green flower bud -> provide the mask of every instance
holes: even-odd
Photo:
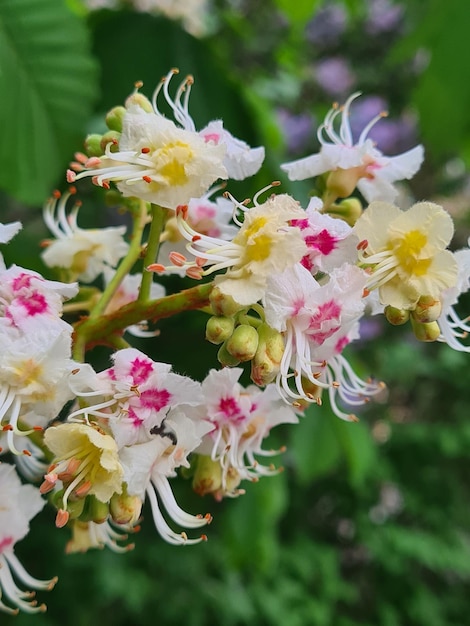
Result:
[[[416,338],[420,341],[429,342],[436,341],[440,334],[440,329],[438,323],[435,321],[428,323],[422,323],[415,320],[413,316],[410,317],[411,323]]]
[[[145,111],[151,113],[155,112],[154,111],[152,103],[148,99],[148,98],[141,93],[137,91],[129,96],[125,101],[125,105],[126,109],[133,105],[137,105]]]
[[[125,107],[121,106],[114,106],[106,115],[105,121],[107,125],[110,130],[119,132],[120,134],[122,131],[123,119],[126,112]]]
[[[219,316],[212,316],[208,321],[206,325],[206,339],[212,343],[217,345],[224,342],[226,340],[232,335],[234,328],[234,319],[229,317]]]
[[[226,349],[232,356],[242,362],[251,360],[255,356],[259,341],[257,330],[253,327],[247,324],[241,324],[236,327],[232,335],[226,342]]]
[[[326,181],[326,185],[328,192],[336,197],[346,198],[352,194],[356,187],[358,181],[364,174],[364,165],[347,169],[343,169],[339,168],[330,172]]]
[[[210,456],[202,455],[197,455],[196,465],[192,485],[193,489],[198,495],[203,496],[207,494],[215,493],[221,489],[222,485],[222,469],[220,463],[217,461],[212,460]]]
[[[422,323],[426,323],[435,322],[439,317],[442,311],[442,305],[440,300],[430,296],[421,296],[419,299],[414,311],[412,311],[412,315],[415,320]]]
[[[385,307],[384,313],[386,318],[390,324],[395,325],[400,325],[405,324],[408,320],[410,316],[410,311],[403,309],[399,309],[389,305]]]
[[[114,522],[118,524],[128,524],[135,525],[140,517],[142,506],[142,500],[137,496],[132,496],[124,492],[121,494],[114,494],[111,499],[109,505],[109,512]]]
[[[227,350],[225,341],[220,347],[217,354],[217,357],[222,366],[230,367],[234,367],[238,365],[240,361],[231,355]]]
[[[88,157],[99,157],[103,155],[103,151],[101,147],[102,134],[91,134],[86,137],[84,144],[84,149]]]
[[[262,323],[257,329],[259,341],[256,353],[252,361],[251,374],[251,379],[258,385],[263,386],[273,381],[278,373],[285,346],[283,337],[281,333],[271,328],[268,324]]]
[[[325,212],[332,217],[336,217],[341,219],[351,226],[354,226],[358,218],[362,215],[363,209],[361,201],[357,198],[352,197],[344,200],[337,204],[334,204]]]
[[[82,514],[79,517],[80,521],[84,522],[88,522],[92,521],[99,524],[105,522],[108,517],[109,513],[109,504],[101,502],[94,495],[90,495],[86,497]]]
[[[237,302],[230,296],[223,294],[217,286],[212,289],[209,298],[214,315],[221,316],[230,317],[234,315],[245,308]]]
[[[119,151],[119,142],[121,134],[119,132],[110,130],[103,135],[101,141],[100,145],[102,149],[102,154],[104,153],[107,146],[111,144],[110,148],[111,152],[115,152]]]

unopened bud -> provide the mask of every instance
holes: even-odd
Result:
[[[281,333],[271,328],[268,324],[262,323],[257,329],[259,341],[256,353],[252,361],[251,374],[251,379],[258,385],[263,386],[273,381],[278,373],[285,347],[284,339]]]
[[[192,484],[193,489],[198,495],[202,496],[217,492],[222,487],[222,470],[220,462],[212,460],[210,456],[202,455],[197,455],[196,467]]]
[[[220,347],[217,354],[217,357],[222,366],[229,367],[234,367],[238,365],[240,361],[231,355],[227,350],[225,341]]]
[[[255,328],[247,324],[241,324],[236,327],[230,338],[226,342],[226,349],[233,357],[243,362],[251,360],[255,356],[258,345],[258,334]]]
[[[153,113],[154,111],[152,104],[148,99],[148,98],[141,93],[137,91],[129,96],[125,101],[125,105],[126,109],[130,108],[133,105],[137,105],[145,111],[149,113]]]
[[[416,321],[412,315],[410,319],[415,336],[419,341],[428,342],[436,341],[440,335],[440,328],[437,322],[435,321],[428,323],[423,323]]]
[[[341,201],[340,203],[331,205],[329,209],[325,212],[331,216],[336,217],[341,219],[351,226],[354,226],[359,217],[362,215],[363,209],[361,201],[357,198],[352,197]]]
[[[123,120],[126,111],[125,107],[121,106],[114,106],[106,115],[105,121],[107,125],[110,130],[119,132],[120,133],[122,132]]]
[[[218,345],[228,339],[232,335],[234,328],[234,319],[229,317],[219,316],[212,316],[208,321],[206,325],[206,339],[212,343]]]
[[[412,315],[415,320],[422,323],[426,323],[435,322],[439,317],[442,311],[442,305],[440,300],[430,296],[421,296],[419,299],[414,311],[412,311]]]
[[[119,494],[115,493],[111,498],[109,506],[109,512],[114,522],[118,524],[126,524],[135,525],[140,517],[142,506],[142,500],[137,496],[132,496],[126,493]]]
[[[104,523],[108,517],[109,513],[109,504],[101,502],[93,495],[87,496],[82,514],[79,517],[80,521],[84,522],[88,522],[92,521],[97,524]]]
[[[119,149],[119,142],[121,134],[119,132],[110,130],[103,135],[101,141],[100,145],[102,149],[102,154],[104,153],[108,145],[111,144],[109,148],[111,152],[117,152]]]
[[[214,314],[218,316],[224,316],[229,317],[233,316],[244,308],[246,308],[235,301],[232,297],[221,292],[219,287],[215,286],[212,290],[209,298],[212,308]]]
[[[84,144],[84,149],[88,157],[98,157],[102,156],[104,152],[101,147],[102,134],[89,134],[86,138]]]
[[[404,324],[409,320],[410,314],[408,310],[396,308],[389,305],[385,307],[384,313],[387,320],[390,324],[395,325],[400,325]]]

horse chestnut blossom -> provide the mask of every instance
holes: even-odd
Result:
[[[96,375],[90,367],[83,367],[75,376],[72,387],[77,395],[86,403],[85,407],[73,411],[69,416],[68,420],[95,420],[111,433],[123,468],[122,482],[126,482],[128,495],[144,499],[146,493],[150,502],[156,527],[162,536],[171,543],[199,542],[201,538],[189,539],[185,533],[176,533],[169,527],[160,511],[157,494],[169,514],[177,524],[187,528],[196,528],[208,523],[211,518],[194,516],[182,511],[175,501],[168,480],[179,466],[188,466],[187,457],[200,443],[203,436],[211,427],[206,422],[192,419],[186,416],[188,408],[203,402],[200,384],[172,372],[170,365],[154,361],[136,349],[127,348],[113,354],[113,366]],[[61,427],[72,426],[74,421]]]
[[[244,212],[244,221],[235,237],[229,242],[197,233],[188,223],[186,217],[186,207],[181,207],[177,212],[179,230],[188,241],[187,251],[195,256],[196,264],[181,256],[176,259],[175,267],[166,267],[160,264],[152,264],[147,269],[160,273],[186,267],[188,276],[199,278],[225,268],[227,273],[216,276],[214,283],[223,295],[230,296],[242,306],[254,304],[262,298],[265,292],[267,278],[278,273],[300,261],[308,250],[299,229],[290,225],[292,220],[299,220],[305,218],[305,213],[296,200],[286,194],[272,196],[262,204],[258,204],[257,199],[267,189],[262,189],[254,198],[254,207],[249,209],[238,205]],[[208,264],[208,269],[202,269]]]
[[[441,206],[427,202],[419,202],[405,212],[393,205],[378,201],[370,204],[354,226],[354,232],[360,241],[360,261],[369,274],[367,289],[378,289],[381,304],[388,305],[397,309],[414,310],[421,296],[428,296],[438,300],[444,290],[456,286],[458,269],[454,254],[446,249],[452,238],[454,229],[451,217]]]
[[[168,89],[171,78],[178,70],[171,70],[158,86],[152,98],[152,105],[144,98],[129,97],[122,123],[122,129],[117,148],[115,140],[107,144],[104,155],[83,160],[73,165],[78,171],[69,170],[67,176],[68,183],[90,175],[96,184],[108,188],[110,182],[114,182],[125,197],[132,196],[171,209],[203,195],[218,178],[225,179],[231,176],[241,179],[258,171],[264,157],[264,148],[250,149],[248,145],[236,139],[224,129],[221,122],[214,122],[200,132],[196,131],[194,122],[187,109],[193,78],[189,76],[180,85],[173,100],[170,96]],[[175,122],[168,119],[161,113],[156,103],[160,92],[173,113]]]
[[[336,105],[331,109],[318,129],[317,136],[321,146],[320,153],[281,165],[281,169],[287,172],[289,179],[295,181],[314,177],[330,172],[327,184],[333,198],[349,196],[357,187],[367,201],[379,200],[391,202],[398,193],[393,184],[397,181],[412,178],[419,169],[423,160],[424,151],[421,145],[399,155],[390,157],[383,155],[375,146],[373,141],[368,136],[370,129],[386,114],[382,113],[372,119],[362,131],[356,142],[353,137],[349,120],[351,102],[361,94],[353,93],[342,107]],[[335,120],[341,118],[339,129],[335,130]]]
[[[16,614],[21,610],[29,613],[42,612],[47,608],[44,604],[38,605],[34,597],[34,592],[26,592],[19,588],[15,579],[34,590],[51,590],[55,585],[58,579],[42,580],[36,579],[26,571],[14,552],[14,545],[29,533],[29,521],[44,507],[45,502],[41,497],[37,488],[30,485],[23,485],[13,466],[6,463],[0,463],[0,610],[12,614]],[[4,597],[14,608],[3,602]]]
[[[371,382],[363,382],[355,375],[345,360],[339,358],[344,347],[357,337],[357,322],[363,315],[365,304],[363,293],[367,278],[366,274],[357,267],[346,264],[331,272],[327,282],[320,284],[300,263],[279,276],[269,279],[264,304],[266,321],[272,328],[285,333],[285,348],[276,382],[281,397],[297,405],[300,401],[321,403],[321,389],[329,389],[333,409],[340,418],[354,421],[355,417],[340,410],[336,404],[335,395],[338,390],[344,388],[344,398],[351,404],[362,404],[366,398],[379,392],[382,386]],[[291,368],[294,374],[288,373]]]
[[[213,469],[210,487],[206,477],[204,483],[197,479],[196,491],[202,495],[211,492],[218,500],[224,496],[236,496],[243,492],[237,488],[241,480],[257,481],[260,477],[279,472],[273,465],[266,466],[260,463],[256,457],[267,457],[277,454],[281,451],[262,449],[262,443],[274,426],[283,423],[297,424],[298,419],[294,411],[284,403],[278,394],[275,385],[269,385],[263,390],[254,385],[244,388],[238,381],[243,372],[241,368],[226,368],[222,370],[211,370],[202,383],[204,402],[192,412],[208,422],[211,428],[196,451],[197,454],[208,456],[221,466],[220,481],[213,482],[218,470]]]
[[[127,253],[129,246],[123,239],[126,230],[125,226],[94,229],[81,229],[77,223],[77,216],[81,203],[76,203],[69,215],[67,216],[66,205],[70,197],[77,191],[72,187],[68,192],[62,195],[56,191],[45,205],[43,213],[44,221],[56,239],[43,242],[46,247],[41,256],[46,266],[68,269],[71,273],[72,277],[86,283],[92,282],[108,268],[114,268],[122,257]]]

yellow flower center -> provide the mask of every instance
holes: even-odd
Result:
[[[193,152],[188,144],[183,142],[178,141],[166,144],[155,153],[154,157],[157,162],[157,171],[166,179],[169,186],[177,186],[186,184],[188,178],[185,169],[185,165],[195,158]]]
[[[394,254],[398,261],[400,266],[406,273],[421,276],[425,275],[428,270],[431,263],[431,258],[421,259],[418,258],[423,248],[428,244],[427,236],[417,229],[409,232],[399,239],[391,242],[391,246]]]

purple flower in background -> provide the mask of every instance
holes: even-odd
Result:
[[[294,154],[303,152],[309,146],[315,123],[313,116],[307,113],[299,114],[294,114],[283,108],[279,108],[276,112],[286,144],[287,153]]]
[[[380,151],[392,155],[400,153],[409,149],[416,143],[416,126],[411,116],[404,115],[400,118],[395,120],[384,118],[380,123],[373,126],[368,135],[376,144]],[[384,111],[387,111],[388,105],[385,99],[379,96],[365,96],[357,101],[351,115],[350,123],[353,137],[357,138],[365,126],[370,120]]]
[[[368,16],[366,20],[365,27],[366,31],[372,35],[377,35],[381,33],[392,31],[399,26],[403,16],[404,10],[404,6],[399,4],[393,4],[388,0],[371,0],[368,6]]]
[[[346,59],[339,57],[331,57],[319,61],[315,67],[315,78],[320,87],[329,95],[336,97],[350,92],[356,81],[355,77]]]
[[[346,29],[347,21],[347,16],[344,8],[336,4],[331,4],[317,12],[312,20],[307,24],[305,32],[308,41],[318,46],[326,46],[334,44]]]

